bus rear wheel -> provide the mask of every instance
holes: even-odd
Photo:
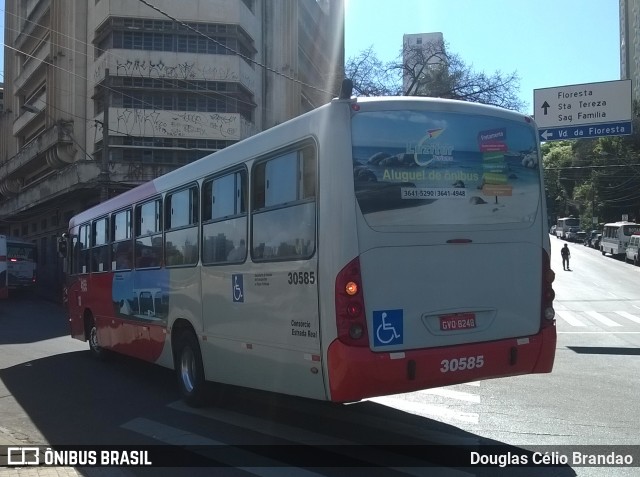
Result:
[[[203,405],[205,398],[205,386],[204,371],[200,348],[196,337],[191,331],[185,331],[178,337],[175,367],[179,389],[183,399],[190,407],[199,407]]]

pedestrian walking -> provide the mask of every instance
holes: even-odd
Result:
[[[569,270],[569,266],[570,252],[567,244],[565,243],[563,248],[561,250],[562,259],[563,265],[563,269],[565,270]]]

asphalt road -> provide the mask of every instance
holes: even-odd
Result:
[[[553,373],[493,380],[376,399],[343,406],[235,388],[216,388],[208,407],[195,410],[184,406],[178,397],[172,371],[119,356],[102,363],[90,357],[85,343],[70,339],[64,311],[55,304],[21,297],[0,306],[0,445],[3,437],[26,444],[87,445],[196,445],[190,459],[195,463],[204,449],[217,449],[215,475],[283,475],[347,475],[530,476],[640,476],[640,468],[599,468],[565,465],[552,468],[461,468],[451,464],[456,455],[446,455],[459,447],[489,444],[510,445],[517,451],[551,450],[562,454],[575,449],[602,452],[631,445],[637,454],[640,443],[638,397],[640,393],[640,289],[637,285],[640,269],[581,246],[571,244],[571,271],[562,271],[559,248],[563,242],[552,239],[559,341]],[[128,475],[212,475],[211,468],[128,468]],[[358,459],[359,465],[347,469],[338,467],[304,468],[305,461],[338,461],[345,457]],[[268,462],[255,448],[235,447],[249,444],[272,447]],[[302,457],[294,468],[280,469],[279,464],[292,461],[291,449]],[[317,452],[310,457],[305,448],[289,447],[299,444],[316,446]],[[382,460],[384,468],[362,467]],[[362,445],[381,445],[375,451]],[[444,467],[423,467],[426,462]],[[289,455],[279,455],[286,448]]]

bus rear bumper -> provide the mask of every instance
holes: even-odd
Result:
[[[480,343],[467,344],[445,347],[393,352],[373,352],[367,347],[353,347],[336,340],[329,346],[328,357],[330,400],[334,402],[354,402],[370,397],[410,392],[425,389],[486,379],[536,373],[547,373],[552,371],[556,345],[556,326],[548,326],[533,336]]]

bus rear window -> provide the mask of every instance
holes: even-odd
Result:
[[[381,111],[360,113],[354,116],[352,124],[354,177],[356,198],[367,222],[371,227],[404,226],[530,223],[534,221],[540,205],[540,183],[539,156],[535,131],[531,126],[495,117],[424,111]]]

